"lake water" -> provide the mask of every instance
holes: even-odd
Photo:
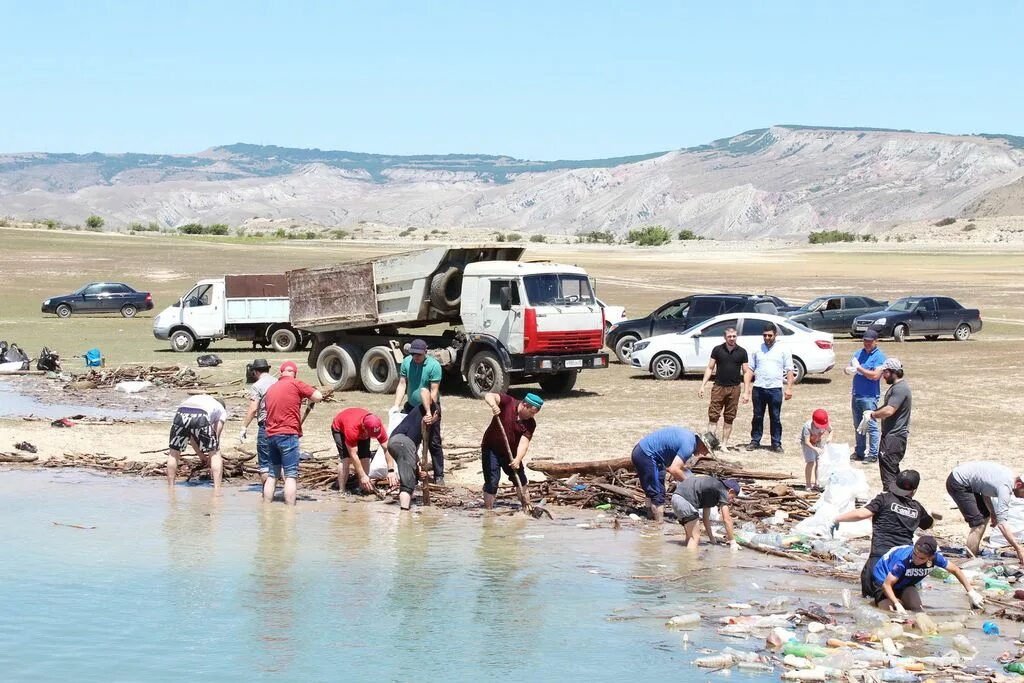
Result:
[[[84,471],[0,470],[2,510],[0,579],[5,599],[0,615],[0,676],[7,681],[337,680],[414,681],[578,680],[707,679],[689,663],[699,654],[663,625],[666,617],[688,611],[724,614],[724,601],[766,599],[793,589],[822,604],[837,599],[840,585],[818,582],[819,594],[806,578],[781,572],[731,571],[730,566],[755,564],[760,556],[712,548],[698,561],[663,534],[576,528],[583,520],[540,521],[428,510],[419,514],[399,514],[397,507],[327,498],[301,502],[297,508],[262,504],[255,488],[228,488],[217,498],[207,486],[177,486],[172,494],[159,479],[109,478]],[[724,640],[708,629],[689,638],[714,649],[729,645],[755,650],[761,643]],[[777,680],[778,673],[759,677],[731,672],[745,680]],[[81,530],[55,523],[96,527]]]

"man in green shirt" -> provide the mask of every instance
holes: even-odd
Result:
[[[444,458],[441,435],[441,408],[439,400],[439,387],[442,376],[442,368],[437,360],[427,355],[428,346],[423,339],[414,339],[409,347],[409,355],[403,359],[400,370],[400,376],[395,395],[394,406],[407,414],[421,405],[420,389],[428,389],[434,408],[435,421],[430,424],[429,437],[429,449],[433,462],[435,484],[444,485]]]

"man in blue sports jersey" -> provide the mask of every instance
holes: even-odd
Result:
[[[914,545],[903,545],[892,548],[875,565],[872,578],[874,603],[902,613],[908,609],[912,611],[922,611],[921,598],[916,586],[936,567],[943,568],[956,578],[967,592],[972,607],[980,607],[984,601],[983,596],[972,588],[963,572],[954,564],[948,561],[937,549],[937,542],[932,535],[920,536]]]

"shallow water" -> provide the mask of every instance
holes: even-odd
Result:
[[[161,419],[169,417],[172,413],[165,411],[139,410],[121,407],[111,407],[80,405],[63,403],[49,403],[41,401],[37,398],[17,391],[17,387],[8,382],[0,382],[0,417],[20,417],[33,415],[53,419],[79,414],[95,418],[122,419]]]

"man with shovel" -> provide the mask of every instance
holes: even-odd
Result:
[[[536,426],[535,417],[544,404],[543,398],[529,392],[521,402],[506,394],[486,393],[483,400],[491,410],[493,417],[482,438],[481,451],[484,480],[483,492],[485,509],[493,509],[502,470],[519,488],[527,483],[523,461],[528,451]]]
[[[424,470],[417,455],[421,447],[425,432],[429,433],[430,427],[438,417],[429,389],[423,388],[420,392],[420,403],[411,410],[393,431],[387,440],[387,453],[390,483],[392,475],[392,470],[396,467],[400,486],[399,501],[401,510],[410,510],[413,493],[418,480],[428,485],[432,473]],[[424,497],[424,505],[429,499],[429,492]]]

